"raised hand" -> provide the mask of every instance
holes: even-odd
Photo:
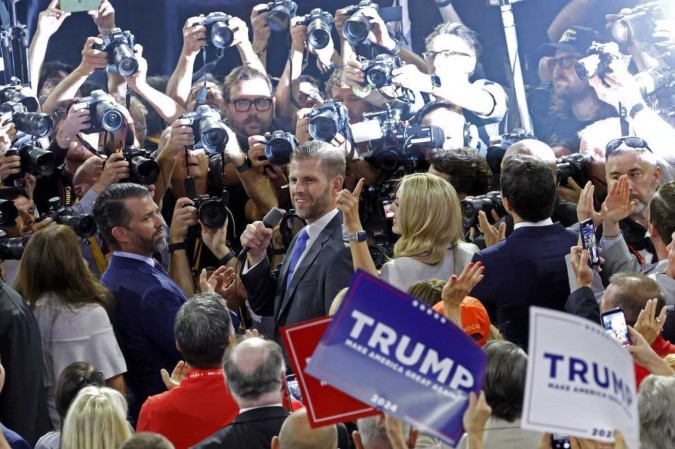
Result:
[[[631,215],[637,206],[638,200],[630,200],[630,188],[627,175],[622,175],[617,182],[613,184],[602,206],[602,213],[604,221],[609,221],[617,223]]]
[[[481,210],[478,214],[479,228],[484,237],[486,247],[489,247],[505,239],[506,237],[506,231],[507,227],[505,222],[501,222],[498,229],[489,223],[485,212]],[[493,209],[493,218],[496,213]]]
[[[101,34],[107,34],[111,29],[115,28],[115,11],[111,3],[107,0],[101,0],[101,3],[98,9],[94,10],[88,11],[88,13],[92,18],[97,26]]]
[[[336,197],[337,205],[337,209],[343,212],[344,222],[350,235],[363,229],[360,221],[359,212],[359,205],[360,195],[365,181],[362,177],[352,193],[348,191],[350,190],[344,189],[338,193]]]
[[[183,361],[179,361],[172,371],[171,376],[165,369],[161,369],[161,377],[168,391],[174,388],[179,386],[181,381],[185,378],[189,369],[189,365]]]
[[[575,246],[570,248],[571,260],[571,264],[576,275],[576,280],[578,288],[585,287],[590,287],[593,279],[593,272],[588,263],[590,256],[588,251],[579,246]]]
[[[589,180],[581,191],[577,205],[577,216],[579,223],[592,217],[595,228],[597,228],[602,222],[603,218],[602,214],[596,211],[594,207],[594,186]]]
[[[667,313],[666,307],[662,307],[659,316],[656,315],[656,309],[658,301],[654,298],[647,301],[645,308],[641,310],[634,326],[634,329],[642,335],[649,345],[652,345],[657,338],[661,333],[666,321]]]

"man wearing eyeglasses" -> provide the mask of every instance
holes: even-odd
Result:
[[[579,140],[577,133],[586,126],[597,120],[616,115],[616,111],[601,101],[587,81],[581,79],[577,76],[575,67],[578,60],[584,57],[587,50],[594,41],[599,40],[599,34],[590,28],[580,27],[573,27],[565,32],[558,43],[545,44],[540,47],[540,54],[550,57],[545,60],[545,68],[549,71],[552,78],[552,96],[548,114],[544,117],[533,115],[534,128],[537,137],[551,146],[558,157],[579,152]]]

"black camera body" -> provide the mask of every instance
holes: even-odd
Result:
[[[37,112],[39,109],[39,101],[37,97],[23,93],[23,86],[18,79],[14,78],[9,84],[0,86],[0,103],[13,102],[18,102],[24,105],[29,112]]]
[[[333,17],[330,13],[317,8],[315,8],[308,14],[300,18],[298,24],[307,26],[307,44],[311,49],[320,50],[325,48],[330,44],[332,26],[334,21]]]
[[[366,84],[371,86],[376,89],[379,89],[392,84],[393,72],[396,69],[402,66],[401,59],[397,56],[393,56],[386,54],[379,54],[374,59],[366,62],[362,70],[363,70],[365,76]]]
[[[99,50],[104,51],[108,54],[109,64],[106,70],[109,73],[118,73],[124,77],[129,77],[134,75],[138,70],[139,65],[133,51],[134,45],[134,35],[127,31],[123,31],[119,28],[113,28],[107,36],[102,38],[103,44],[94,44],[93,48]]]
[[[106,132],[114,132],[120,129],[125,124],[124,116],[118,107],[116,100],[109,94],[101,90],[93,90],[89,96],[77,100],[76,104],[86,104],[89,110],[90,118],[90,127],[81,132],[87,134]]]
[[[212,108],[207,105],[201,105],[193,112],[185,113],[179,118],[191,120],[189,126],[193,129],[195,144],[194,149],[203,149],[210,154],[216,154],[222,152],[229,140],[226,126],[222,123],[220,111]]]
[[[298,144],[297,140],[293,134],[282,130],[276,130],[271,133],[270,137],[266,139],[264,152],[265,158],[275,165],[283,165],[289,163],[292,154]]]
[[[586,166],[586,159],[583,155],[576,153],[560,158],[556,160],[557,179],[558,185],[563,187],[567,186],[567,179],[571,177],[578,185],[582,187],[590,180]]]
[[[55,223],[66,225],[72,228],[79,237],[84,238],[90,237],[96,233],[97,226],[93,215],[83,214],[78,213],[71,207],[67,207],[62,205],[61,201],[58,197],[49,198],[49,209],[46,214],[46,217],[51,218]]]
[[[129,177],[126,182],[135,183],[145,185],[154,184],[158,179],[160,172],[160,165],[151,157],[152,151],[146,149],[130,148],[125,148],[123,151],[123,155],[125,159],[129,164]]]
[[[29,112],[28,107],[23,103],[19,101],[8,101],[0,104],[0,115],[5,123],[9,117],[9,121],[14,123],[17,131],[39,138],[46,137],[52,134],[54,127],[54,122],[52,117],[47,114],[36,112]]]
[[[233,32],[229,24],[229,20],[233,17],[223,12],[212,12],[205,17],[202,21],[196,24],[206,27],[206,41],[211,43],[215,47],[221,49],[227,48],[232,45],[234,38]]]
[[[341,103],[333,100],[328,100],[323,102],[319,108],[314,109],[307,115],[310,119],[308,132],[314,140],[319,140],[330,143],[337,133],[339,133],[348,138],[348,128],[349,120],[347,108]]]
[[[36,177],[48,176],[52,174],[55,168],[56,162],[56,157],[52,152],[41,148],[33,139],[27,138],[17,142],[4,154],[7,156],[20,156],[20,172],[16,174],[8,176],[4,182],[11,183],[17,179],[22,179],[27,172]]]
[[[275,0],[268,3],[266,11],[268,15],[267,23],[271,30],[275,32],[279,32],[289,30],[291,19],[296,16],[298,6],[293,0]]]
[[[482,210],[486,215],[491,224],[493,222],[492,211],[494,210],[500,218],[505,216],[507,213],[503,205],[501,195],[499,191],[492,191],[482,195],[476,196],[471,199],[467,199],[460,201],[460,206],[462,213],[462,223],[464,228],[468,229],[477,225],[478,221],[478,212]]]
[[[0,230],[0,260],[21,260],[26,244],[30,238],[30,235],[19,237],[7,237],[7,235],[4,231]]]
[[[229,201],[229,193],[227,189],[223,188],[222,193],[220,197],[206,194],[204,195],[197,195],[195,185],[194,178],[188,176],[184,181],[185,195],[193,201],[193,205],[197,210],[197,214],[200,221],[205,227],[212,229],[220,229],[225,223],[230,213],[228,209]]]
[[[579,60],[576,64],[576,72],[579,78],[586,81],[596,75],[601,78],[611,71],[610,65],[613,61],[626,58],[620,52],[617,44],[613,42],[603,43],[593,42],[587,51],[587,56]]]
[[[343,36],[348,43],[353,46],[362,44],[366,41],[371,29],[370,19],[368,17],[364,16],[362,10],[366,8],[372,8],[379,12],[379,5],[370,0],[362,0],[358,5],[354,5],[347,8],[347,13],[352,15],[343,25]]]

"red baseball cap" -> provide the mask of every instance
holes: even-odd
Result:
[[[482,347],[488,340],[490,325],[490,320],[487,311],[480,301],[474,297],[466,296],[462,301],[460,308],[461,310],[462,325],[466,333],[470,336]],[[435,304],[432,309],[440,314],[444,314],[444,305],[442,301]]]

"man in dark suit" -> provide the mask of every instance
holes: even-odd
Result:
[[[479,299],[487,309],[491,320],[507,339],[523,347],[527,347],[529,331],[529,307],[534,305],[563,311],[569,291],[565,256],[576,243],[578,235],[551,221],[556,195],[556,184],[551,174],[550,165],[534,156],[518,155],[507,159],[502,165],[501,192],[504,207],[514,220],[514,231],[508,238],[476,254],[472,261],[480,261],[485,267],[485,279],[474,288],[470,295]]]
[[[260,221],[248,225],[241,238],[242,245],[249,248],[248,259],[241,278],[249,294],[249,302],[254,312],[266,316],[274,316],[275,322],[274,339],[281,344],[279,329],[283,326],[326,315],[335,296],[342,288],[347,287],[353,273],[353,268],[350,251],[344,240],[342,228],[343,216],[336,208],[336,197],[342,186],[345,174],[345,160],[343,151],[321,141],[310,141],[296,148],[291,157],[289,177],[291,198],[297,215],[306,220],[307,224],[295,237],[279,269],[272,271],[265,251],[272,237],[272,229],[266,229]]]
[[[194,446],[193,449],[223,449],[227,448],[250,449],[269,449],[273,437],[278,435],[285,420],[290,415],[282,406],[285,369],[281,348],[276,343],[256,337],[251,337],[234,344],[227,349],[223,364],[225,376],[231,392],[241,411],[235,420],[213,435]]]
[[[116,307],[113,321],[128,368],[126,379],[130,395],[130,416],[135,421],[141,406],[147,397],[166,391],[160,373],[160,369],[172,370],[181,357],[176,347],[173,328],[176,314],[181,305],[188,300],[186,295],[152,256],[165,242],[164,222],[147,188],[138,184],[122,183],[111,185],[99,195],[93,208],[100,234],[114,251],[110,264],[100,279],[116,298]]]

